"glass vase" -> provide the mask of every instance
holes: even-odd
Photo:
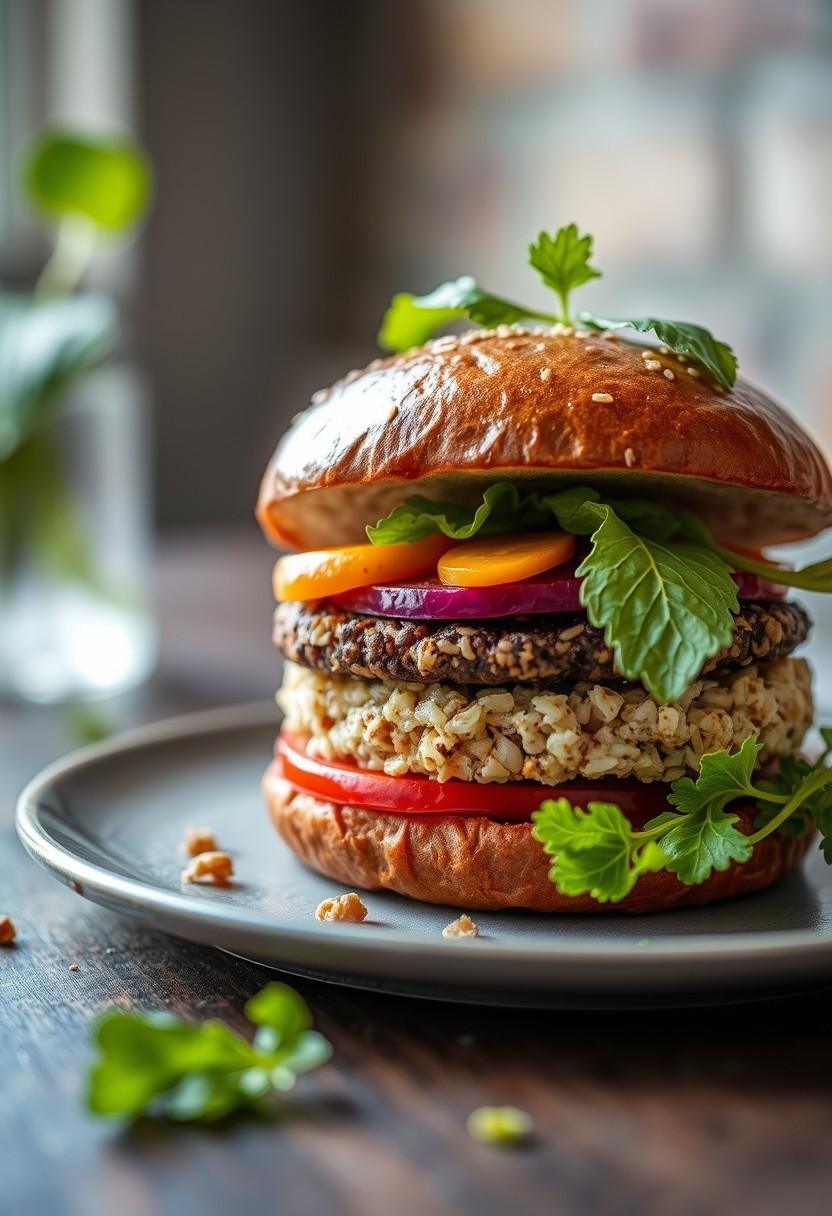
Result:
[[[157,652],[157,633],[149,607],[148,582],[150,507],[145,397],[140,376],[127,365],[109,365],[87,376],[61,404],[49,422],[0,465],[0,694],[42,703],[77,702],[120,693],[142,682],[153,669]]]

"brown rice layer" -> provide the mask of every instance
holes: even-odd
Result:
[[[307,740],[308,753],[326,760],[350,759],[363,767],[396,776],[419,772],[443,782],[452,778],[483,783],[528,779],[552,786],[571,779],[633,778],[646,782],[671,781],[687,773],[697,773],[701,754],[723,748],[735,752],[747,736],[763,743],[762,759],[796,753],[813,717],[810,668],[803,659],[785,659],[714,674],[695,681],[676,702],[661,705],[639,685],[608,686],[580,681],[567,693],[517,684],[499,689],[419,683],[397,683],[323,674],[289,663],[278,699],[288,730]]]

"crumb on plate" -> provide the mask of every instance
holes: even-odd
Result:
[[[0,945],[9,945],[14,941],[16,934],[15,926],[10,916],[6,915],[0,915]]]
[[[217,851],[217,843],[213,831],[208,827],[196,825],[187,825],[185,829],[184,842],[185,850],[189,856],[193,857],[203,853]]]
[[[226,885],[233,874],[233,859],[229,853],[220,851],[210,851],[201,853],[194,857],[182,873],[182,878],[184,882],[207,883],[220,886]]]
[[[455,920],[443,928],[442,933],[442,937],[474,937],[479,935],[479,930],[477,925],[468,914],[463,913]]]
[[[315,914],[317,921],[347,921],[359,923],[366,919],[368,911],[364,903],[354,891],[323,900],[316,909]]]

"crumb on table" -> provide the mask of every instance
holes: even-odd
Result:
[[[442,933],[442,937],[474,937],[479,935],[479,930],[477,925],[468,914],[463,913],[454,921],[443,928]]]
[[[341,921],[362,922],[367,918],[368,910],[360,898],[354,891],[323,900],[316,909],[315,916],[318,921]]]
[[[187,825],[185,829],[184,844],[186,853],[192,857],[203,853],[217,851],[217,844],[214,832],[208,827],[196,825]]]
[[[233,859],[229,853],[220,851],[207,851],[199,854],[192,859],[182,873],[182,878],[184,882],[207,883],[220,886],[227,884],[233,873]]]
[[[76,963],[71,963],[68,968],[70,972],[77,972],[79,968],[78,964]]]
[[[10,916],[6,915],[0,915],[0,945],[9,945],[14,941],[16,934],[15,926]]]

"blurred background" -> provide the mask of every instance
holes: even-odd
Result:
[[[406,0],[0,0],[0,278],[8,287],[30,287],[44,259],[45,233],[21,203],[16,164],[31,134],[47,123],[132,135],[147,149],[156,177],[155,201],[135,241],[97,259],[89,280],[119,301],[123,320],[117,364],[129,371],[134,461],[146,450],[152,529],[172,550],[183,536],[255,533],[251,513],[259,477],[280,431],[316,387],[374,357],[377,322],[394,290],[428,291],[443,279],[469,272],[496,292],[526,299],[538,288],[526,265],[525,246],[536,231],[573,220],[592,233],[603,281],[585,288],[584,306],[623,315],[649,312],[703,322],[736,347],[744,374],[782,398],[832,453],[832,223],[832,4],[817,0]]]

